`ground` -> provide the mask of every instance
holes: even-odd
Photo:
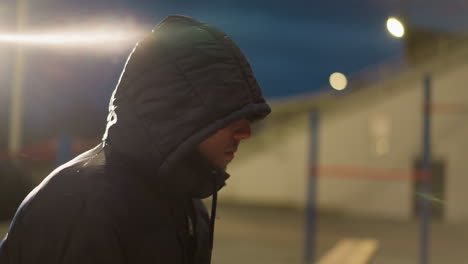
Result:
[[[213,263],[226,264],[296,264],[303,263],[304,219],[303,212],[297,210],[246,206],[223,205],[220,200],[216,230]],[[412,264],[419,263],[418,255],[419,227],[417,220],[411,221],[393,221],[378,219],[344,217],[336,214],[320,214],[318,219],[317,256],[319,257],[332,247],[342,237],[375,238],[379,240],[380,246],[375,259],[375,263],[384,264]],[[440,264],[465,263],[468,258],[468,252],[465,248],[468,243],[468,224],[446,224],[440,222],[431,224],[431,241],[430,264]],[[0,236],[6,232],[7,223],[3,223],[0,227]]]
[[[263,263],[267,264],[303,263],[304,239],[304,215],[302,211],[273,208],[228,206],[221,206],[218,213],[219,218],[216,224],[214,263],[227,264],[249,263],[256,264]],[[345,237],[370,238],[375,238],[379,240],[380,246],[375,259],[375,263],[384,264],[412,264],[419,263],[419,223],[417,219],[410,221],[395,221],[354,217],[344,217],[339,215],[321,213],[318,220],[317,254],[318,258],[331,248],[340,239]],[[431,224],[430,264],[465,263],[468,258],[468,252],[465,248],[468,243],[468,224],[447,224],[440,222]]]

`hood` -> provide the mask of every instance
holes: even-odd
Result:
[[[236,44],[223,32],[210,25],[186,16],[174,15],[166,18],[142,41],[136,44],[127,61],[116,88],[111,96],[106,130],[103,139],[107,162],[122,165],[150,173],[153,181],[163,188],[180,186],[180,181],[185,181],[185,189],[195,188],[201,180],[194,180],[192,174],[191,180],[174,178],[174,174],[185,174],[191,164],[206,164],[192,161],[204,158],[196,154],[196,146],[203,140],[229,124],[242,118],[259,119],[270,113],[270,108],[266,103],[248,61]],[[195,171],[207,172],[208,166],[198,166]]]

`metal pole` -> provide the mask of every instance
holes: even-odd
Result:
[[[23,89],[25,65],[25,56],[23,48],[17,45],[16,49],[14,69],[11,91],[9,128],[8,151],[13,154],[18,152],[21,148],[22,134],[23,100]],[[27,0],[17,0],[17,31],[19,32],[23,30],[27,22]]]
[[[430,232],[429,225],[431,214],[430,202],[428,198],[431,194],[431,100],[431,78],[428,73],[424,78],[423,113],[423,123],[422,166],[423,177],[422,178],[420,201],[420,206],[421,210],[420,215],[421,228],[420,235],[420,264],[429,264],[429,240]]]
[[[310,152],[309,157],[307,195],[305,237],[304,262],[308,264],[313,262],[315,257],[316,241],[316,233],[317,217],[316,213],[317,207],[316,203],[317,191],[317,172],[319,149],[319,110],[313,110],[310,114],[310,129],[311,133],[310,142]]]

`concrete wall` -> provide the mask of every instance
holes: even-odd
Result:
[[[325,167],[345,166],[351,168],[340,175],[323,175],[320,181],[320,205],[327,208],[335,208],[351,214],[361,214],[378,215],[397,218],[405,218],[410,215],[411,205],[411,182],[407,179],[383,179],[387,172],[383,169],[400,169],[408,171],[412,170],[412,162],[418,152],[420,144],[421,110],[421,102],[420,89],[414,89],[413,86],[420,86],[420,82],[416,80],[405,83],[405,88],[395,92],[388,92],[386,87],[376,87],[377,93],[358,95],[333,109],[325,109],[324,116],[320,132],[321,142],[320,164]],[[346,177],[345,179],[334,177]]]
[[[422,96],[423,74],[415,72],[382,82],[373,86],[332,101],[321,108],[318,199],[320,208],[348,214],[356,214],[401,219],[408,219],[412,217],[412,210],[414,196],[411,170],[416,159],[420,157],[422,137]],[[309,131],[308,112],[300,111],[288,115],[274,114],[260,126],[258,134],[241,147],[236,159],[228,169],[232,176],[221,195],[224,199],[243,202],[300,207],[305,206],[309,144]],[[455,114],[435,114],[433,118],[433,157],[446,163],[445,218],[451,221],[461,221],[468,220],[468,207],[463,205],[468,199],[468,194],[465,190],[468,186],[468,163],[466,159],[468,155],[468,112]],[[468,65],[453,67],[443,67],[433,74],[434,102],[468,104]]]
[[[446,104],[452,106],[436,108],[436,112],[433,119],[433,141],[434,155],[436,159],[440,159],[446,161],[446,197],[445,201],[446,213],[446,218],[450,221],[464,221],[468,220],[468,207],[465,205],[468,200],[468,192],[466,191],[468,187],[468,80],[468,65],[463,65],[458,67],[445,70],[442,74],[437,74],[434,81],[434,101],[438,104]],[[453,111],[449,108],[458,108]]]

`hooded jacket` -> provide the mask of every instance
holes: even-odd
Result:
[[[210,263],[212,246],[217,192],[224,184],[229,175],[223,170],[215,166],[196,150],[199,143],[217,131],[242,118],[260,119],[266,116],[270,111],[247,60],[235,43],[223,32],[207,24],[189,17],[176,15],[167,17],[142,41],[137,44],[128,59],[110,102],[106,129],[102,143],[55,170],[25,198],[14,218],[7,235],[0,245],[0,264],[59,263],[140,263],[187,264]],[[213,195],[211,221],[200,199]]]

